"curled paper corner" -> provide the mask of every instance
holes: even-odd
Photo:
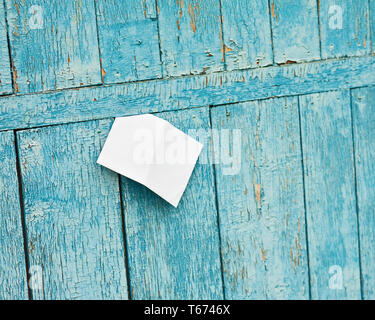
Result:
[[[180,130],[175,127],[167,121],[150,114],[116,118],[97,161],[98,164],[118,173],[139,183],[145,186],[175,207],[177,207],[188,183],[202,149],[203,145]]]

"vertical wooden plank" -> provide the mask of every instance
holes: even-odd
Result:
[[[271,16],[272,25],[275,62],[280,64],[284,63],[316,60],[320,59],[319,30],[317,12],[317,0],[302,0],[298,1],[292,0],[271,0]]]
[[[127,289],[118,176],[114,173],[97,165],[96,161],[109,130],[112,120],[103,120],[22,131],[18,133],[20,157],[23,185],[25,214],[30,264],[42,267],[43,275],[43,289],[32,291],[33,299],[127,299]]]
[[[375,0],[369,0],[369,15],[370,31],[372,50],[372,54],[374,54],[375,52],[375,48],[374,44],[375,38]]]
[[[122,185],[129,259],[129,267],[132,297],[136,299],[223,299],[222,287],[217,216],[215,205],[214,179],[211,165],[198,163],[194,171],[179,205],[176,209],[142,185],[128,179],[122,179]],[[201,129],[207,131],[209,127],[209,117],[208,108],[158,114],[158,116],[170,122],[186,133],[191,129]],[[206,144],[201,156],[208,155],[208,149]]]
[[[268,0],[255,1],[239,0],[222,0],[223,30],[227,70],[243,69],[253,67],[271,65],[273,60],[272,53],[271,29],[270,24]]]
[[[363,299],[375,299],[375,277],[374,273],[375,261],[375,213],[374,209],[375,199],[375,142],[374,138],[375,134],[375,107],[374,103],[375,93],[375,87],[357,89],[352,91],[353,120],[356,161],[357,192],[359,223],[361,258],[361,262],[363,281]]]
[[[223,38],[221,30],[220,7],[220,0],[158,0],[159,23],[162,58],[165,76],[173,76],[210,73],[223,70],[224,55],[223,50]]]
[[[24,246],[21,217],[19,197],[19,191],[16,167],[16,158],[13,132],[0,132],[0,300],[19,299],[28,299],[27,282],[26,272]]]
[[[97,84],[101,82],[99,57],[94,1],[90,0],[78,0],[70,1],[60,0],[56,1],[42,0],[6,0],[11,49],[13,64],[13,74],[16,92],[27,93]]]
[[[350,96],[348,91],[339,91],[303,96],[300,99],[302,139],[305,174],[305,189],[311,283],[312,299],[361,299],[356,205],[351,121]]]
[[[0,0],[0,95],[12,93],[12,85],[10,69],[10,64],[8,47],[7,38],[7,31],[6,24],[4,7],[4,3]]]
[[[369,25],[369,11],[368,0],[331,0],[327,1],[319,1],[321,39],[322,59],[348,56],[357,56],[369,54],[371,49]]]
[[[241,131],[241,153],[237,154],[234,145],[220,146],[222,151],[241,158],[241,167],[237,175],[227,175],[223,170],[227,165],[221,164],[216,167],[217,187],[222,245],[226,299],[309,299],[308,269],[306,244],[302,170],[298,118],[298,98],[281,98],[219,107],[212,109],[212,128],[222,128]]]
[[[104,82],[112,83],[148,79],[161,78],[161,67],[156,12],[155,0],[96,0],[97,15],[100,44]]]

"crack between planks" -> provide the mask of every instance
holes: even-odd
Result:
[[[312,284],[311,281],[310,256],[309,247],[308,233],[307,210],[306,192],[305,175],[305,169],[304,152],[303,148],[302,127],[302,118],[300,102],[300,97],[297,97],[298,105],[299,127],[300,145],[301,159],[302,179],[303,193],[304,211],[305,223],[306,253],[307,257],[308,275],[308,288],[309,300],[313,299],[312,298],[311,289]]]
[[[128,251],[127,237],[126,230],[125,213],[126,209],[124,207],[122,184],[121,181],[122,179],[120,175],[116,175],[118,176],[119,191],[120,197],[120,207],[121,213],[122,227],[122,231],[124,250],[124,254],[127,284],[128,296],[128,300],[133,300],[131,287],[130,272],[129,266]]]
[[[317,6],[317,20],[318,24],[319,42],[319,48],[320,60],[322,60],[322,43],[321,34],[321,30],[320,7],[320,0],[317,0],[316,4]]]
[[[164,68],[162,52],[160,32],[159,19],[159,11],[158,0],[155,0],[156,20],[157,31],[158,37],[159,55],[160,64],[162,79],[165,75],[164,74]]]
[[[216,164],[213,163],[212,166],[213,172],[212,170],[213,175],[214,189],[215,199],[215,203],[217,219],[217,225],[219,241],[219,252],[221,268],[222,292],[223,290],[223,300],[226,300],[225,282],[224,277],[224,265],[223,260],[222,241],[220,224],[219,209],[218,195],[217,188],[216,167]],[[212,106],[209,106],[208,109],[209,115],[210,127],[212,130],[212,114],[211,112]]]
[[[3,0],[3,4],[5,20],[6,30],[6,34],[8,50],[9,60],[10,66],[9,64],[10,70],[11,81],[12,87],[12,93],[6,96],[9,96],[16,95],[17,92],[16,91],[15,85],[13,67],[14,69],[14,63],[12,58],[10,42],[9,31],[8,15],[7,12],[6,2],[7,1]]]
[[[350,89],[349,92],[350,100],[351,122],[352,144],[352,150],[353,150],[352,154],[354,181],[355,200],[357,227],[358,249],[359,266],[360,280],[360,290],[361,298],[363,301],[364,297],[363,279],[362,266],[361,252],[360,229],[359,213],[358,198],[358,189],[357,178],[356,157],[355,134],[354,126],[354,122],[353,103],[352,89]]]
[[[12,130],[16,132],[23,131],[32,130],[42,128],[54,127],[59,126],[63,126],[69,124],[73,124],[84,123],[94,121],[98,121],[112,119],[117,118],[112,116],[107,116],[109,117],[102,117],[89,119],[78,121],[71,121],[59,123],[43,125],[29,127],[12,129],[0,129],[0,132],[3,132]],[[117,116],[120,117],[125,117],[143,114],[161,114],[171,112],[185,111],[193,109],[195,110],[198,109],[207,108],[207,104],[206,106],[193,107],[183,108],[171,110],[166,110],[156,111],[144,113],[136,113],[123,116]]]
[[[29,300],[32,300],[32,292],[30,286],[29,288],[30,278],[29,270],[30,266],[29,257],[27,243],[28,243],[27,238],[26,226],[25,217],[24,200],[23,191],[22,176],[20,164],[20,158],[19,154],[18,143],[17,132],[13,130],[14,138],[14,144],[16,156],[16,168],[18,181],[19,195],[20,208],[21,216],[22,231],[23,235],[24,249],[25,260],[26,272],[27,284],[28,294]]]
[[[223,63],[224,71],[227,71],[226,53],[226,47],[224,33],[223,16],[222,4],[222,0],[220,0],[219,3],[220,24],[220,28],[222,44],[223,58]]]
[[[268,10],[269,16],[270,34],[271,45],[272,55],[272,65],[275,66],[275,53],[274,46],[273,25],[271,11],[271,0],[268,0]]]
[[[104,84],[104,79],[102,58],[100,42],[99,30],[98,19],[98,15],[97,0],[93,0],[94,2],[95,18],[96,28],[97,38],[98,52],[99,58],[100,76],[102,84]]]

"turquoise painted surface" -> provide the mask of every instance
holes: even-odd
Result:
[[[322,58],[329,58],[347,56],[359,56],[371,53],[371,46],[369,20],[369,5],[368,0],[342,0],[338,1],[319,1],[320,6],[319,9],[320,16],[321,38]]]
[[[161,50],[164,72],[164,76],[173,76],[210,73],[224,70],[223,36],[221,26],[220,0],[208,0],[204,1],[194,0],[157,0]]]
[[[231,167],[240,170],[238,175],[228,174],[228,164],[222,163],[216,167],[217,190],[222,244],[225,287],[226,297],[230,299],[309,299],[308,269],[305,230],[305,214],[303,198],[303,184],[301,154],[298,117],[298,102],[296,97],[292,98],[284,98],[217,107],[212,109],[213,127],[223,128],[240,131],[242,144],[237,145],[220,145],[221,150],[217,150],[221,158],[226,154],[239,158],[239,164]]]
[[[126,178],[122,178],[122,187],[126,226],[129,260],[130,283],[132,298],[137,299],[223,299],[217,217],[215,202],[214,181],[212,165],[198,163],[194,171],[178,208],[174,208],[148,189]],[[194,110],[158,114],[156,115],[170,122],[186,133],[191,129],[197,129],[208,130],[210,126],[208,107]],[[210,150],[206,147],[202,152],[201,157],[208,157]]]
[[[0,130],[34,127],[55,124],[145,113],[185,109],[207,105],[215,105],[284,96],[327,91],[338,89],[346,89],[368,85],[375,85],[375,57],[364,57],[345,60],[335,60],[326,62],[290,65],[283,67],[276,67],[262,68],[246,71],[238,71],[183,78],[132,83],[113,86],[101,86],[33,95],[0,98]]]
[[[374,274],[375,254],[375,235],[374,231],[375,223],[375,213],[374,209],[375,199],[375,141],[374,137],[375,131],[374,104],[375,88],[367,88],[355,89],[352,93],[354,140],[356,166],[358,211],[359,217],[359,226],[361,257],[361,263],[363,279],[363,295],[365,299],[375,299],[375,278]]]
[[[276,63],[281,64],[292,62],[297,62],[315,60],[320,60],[320,55],[319,36],[317,0],[302,0],[298,1],[292,0],[271,0],[272,29],[275,60]]]
[[[26,272],[27,271],[24,248],[21,215],[16,166],[16,155],[14,147],[14,136],[13,132],[1,132],[0,135],[0,289],[0,300],[11,299],[28,299]]]
[[[22,131],[18,133],[24,209],[27,237],[27,247],[30,266],[40,266],[43,271],[42,289],[32,290],[32,298],[37,299],[124,299],[128,298],[125,268],[125,261],[119,188],[119,184],[117,175],[97,165],[96,161],[111,126],[111,120],[90,122]]]
[[[300,97],[302,145],[303,155],[307,225],[311,284],[312,299],[361,299],[359,253],[357,217],[356,209],[354,164],[350,96],[349,91],[337,91],[326,93],[310,95]]]
[[[374,131],[373,106],[375,79],[375,57],[369,54],[374,36],[375,2],[342,0],[333,3],[343,8],[343,29],[330,29],[330,1],[303,0],[299,1],[156,0],[118,1],[113,0],[35,1],[0,1],[0,214],[0,299],[112,299],[220,298],[259,299],[369,299],[374,298],[374,215],[375,195],[373,136]],[[178,209],[174,209],[145,188],[97,165],[96,160],[114,117],[152,112],[186,131],[190,128],[238,129],[241,133],[241,168],[230,175],[223,175],[224,163],[198,164]],[[233,155],[233,144],[229,149],[215,144],[215,133],[205,143],[203,158],[213,151]],[[32,279],[37,266],[41,266],[42,286],[27,288],[27,278]],[[33,4],[42,8],[43,26],[36,29],[38,10]]]
[[[161,66],[156,15],[156,8],[154,0],[129,0],[125,1],[113,0],[98,0],[96,3],[100,46],[102,66],[102,74],[105,83],[114,83],[147,79],[161,78]]]
[[[375,51],[374,43],[375,35],[375,1],[373,0],[369,0],[369,15],[370,31],[371,43],[372,49],[372,53],[374,53]]]
[[[100,69],[94,1],[90,0],[59,1],[39,0],[15,0],[5,0],[7,8],[7,15],[11,48],[13,73],[15,92],[28,93],[101,83]]]
[[[271,37],[271,32],[269,10],[269,4],[268,0],[255,1],[237,0],[222,0],[222,11],[223,27],[224,47],[226,59],[227,70],[233,70],[244,69],[254,67],[271,65],[273,61],[273,57]]]
[[[4,6],[2,2],[0,4],[0,95],[12,93],[12,86],[10,68],[10,64],[8,51],[7,36],[7,32],[5,14]]]

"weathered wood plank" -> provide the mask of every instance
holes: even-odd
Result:
[[[7,36],[6,20],[5,19],[4,2],[0,1],[0,95],[12,93],[12,85],[10,67],[9,53],[8,49]]]
[[[59,1],[39,0],[5,0],[7,11],[12,58],[15,92],[28,93],[101,83],[99,56],[94,1],[90,0]]]
[[[319,29],[318,25],[317,6],[317,0],[271,0],[271,16],[273,36],[274,52],[274,58],[275,62],[281,64],[285,63],[307,61],[320,59]]]
[[[369,13],[370,31],[371,40],[372,50],[373,55],[375,52],[375,47],[374,43],[375,39],[375,0],[369,0]]]
[[[375,199],[375,109],[374,101],[375,95],[375,87],[358,89],[352,91],[352,97],[354,137],[356,160],[356,166],[359,227],[361,255],[361,262],[363,281],[363,299],[375,299],[375,277],[374,273],[375,259],[375,213],[374,209]]]
[[[371,50],[370,32],[369,25],[369,11],[368,0],[332,0],[328,1],[319,1],[321,39],[322,59],[347,56],[357,56],[369,54]]]
[[[98,26],[104,83],[114,83],[147,79],[161,78],[161,66],[157,25],[156,14],[155,0],[96,0]]]
[[[278,96],[294,95],[349,88],[375,84],[375,57],[364,57],[311,63],[300,65],[291,65],[280,67],[259,68],[253,70],[230,72],[169,80],[161,80],[126,84],[108,87],[86,88],[61,92],[13,97],[0,97],[0,130],[23,128],[104,118],[197,107],[205,105],[225,104],[229,102],[240,102]]]
[[[27,270],[26,265],[21,217],[18,183],[16,168],[16,158],[13,132],[1,132],[0,135],[0,300],[19,299],[28,299],[27,280],[26,274]]]
[[[20,158],[23,184],[25,215],[30,265],[42,266],[43,276],[43,289],[31,291],[34,299],[127,299],[127,288],[118,175],[97,165],[96,161],[111,125],[111,120],[97,121],[51,127],[34,130],[18,132]]]
[[[122,182],[123,200],[124,204],[128,250],[130,279],[132,295],[134,299],[223,299],[217,217],[215,204],[214,181],[212,165],[198,163],[177,209],[173,207],[151,191],[136,182],[123,178]],[[198,129],[209,130],[209,117],[208,108],[202,108],[193,110],[159,114],[157,116],[169,121],[187,134],[189,129]],[[201,154],[207,156],[208,152],[207,144]]]
[[[226,298],[234,299],[309,299],[309,288],[305,228],[305,214],[303,196],[303,183],[298,119],[298,98],[280,98],[263,101],[224,106],[212,109],[212,128],[240,129],[241,141],[240,150],[236,150],[233,139],[228,146],[224,146],[221,139],[221,152],[228,152],[233,157],[237,157],[241,166],[237,175],[227,175],[223,170],[229,165],[221,163],[216,169],[217,188],[220,219]]]
[[[309,255],[312,299],[361,299],[356,205],[353,154],[350,100],[350,95],[348,91],[338,91],[300,97],[302,139],[305,180],[305,188]]]
[[[223,31],[225,48],[227,70],[234,70],[260,66],[264,66],[272,64],[273,60],[271,33],[269,14],[269,9],[268,0],[255,1],[239,0],[222,0]]]
[[[164,76],[174,76],[209,73],[223,70],[224,66],[223,39],[221,28],[220,7],[220,0],[157,0],[158,8],[159,26]]]

